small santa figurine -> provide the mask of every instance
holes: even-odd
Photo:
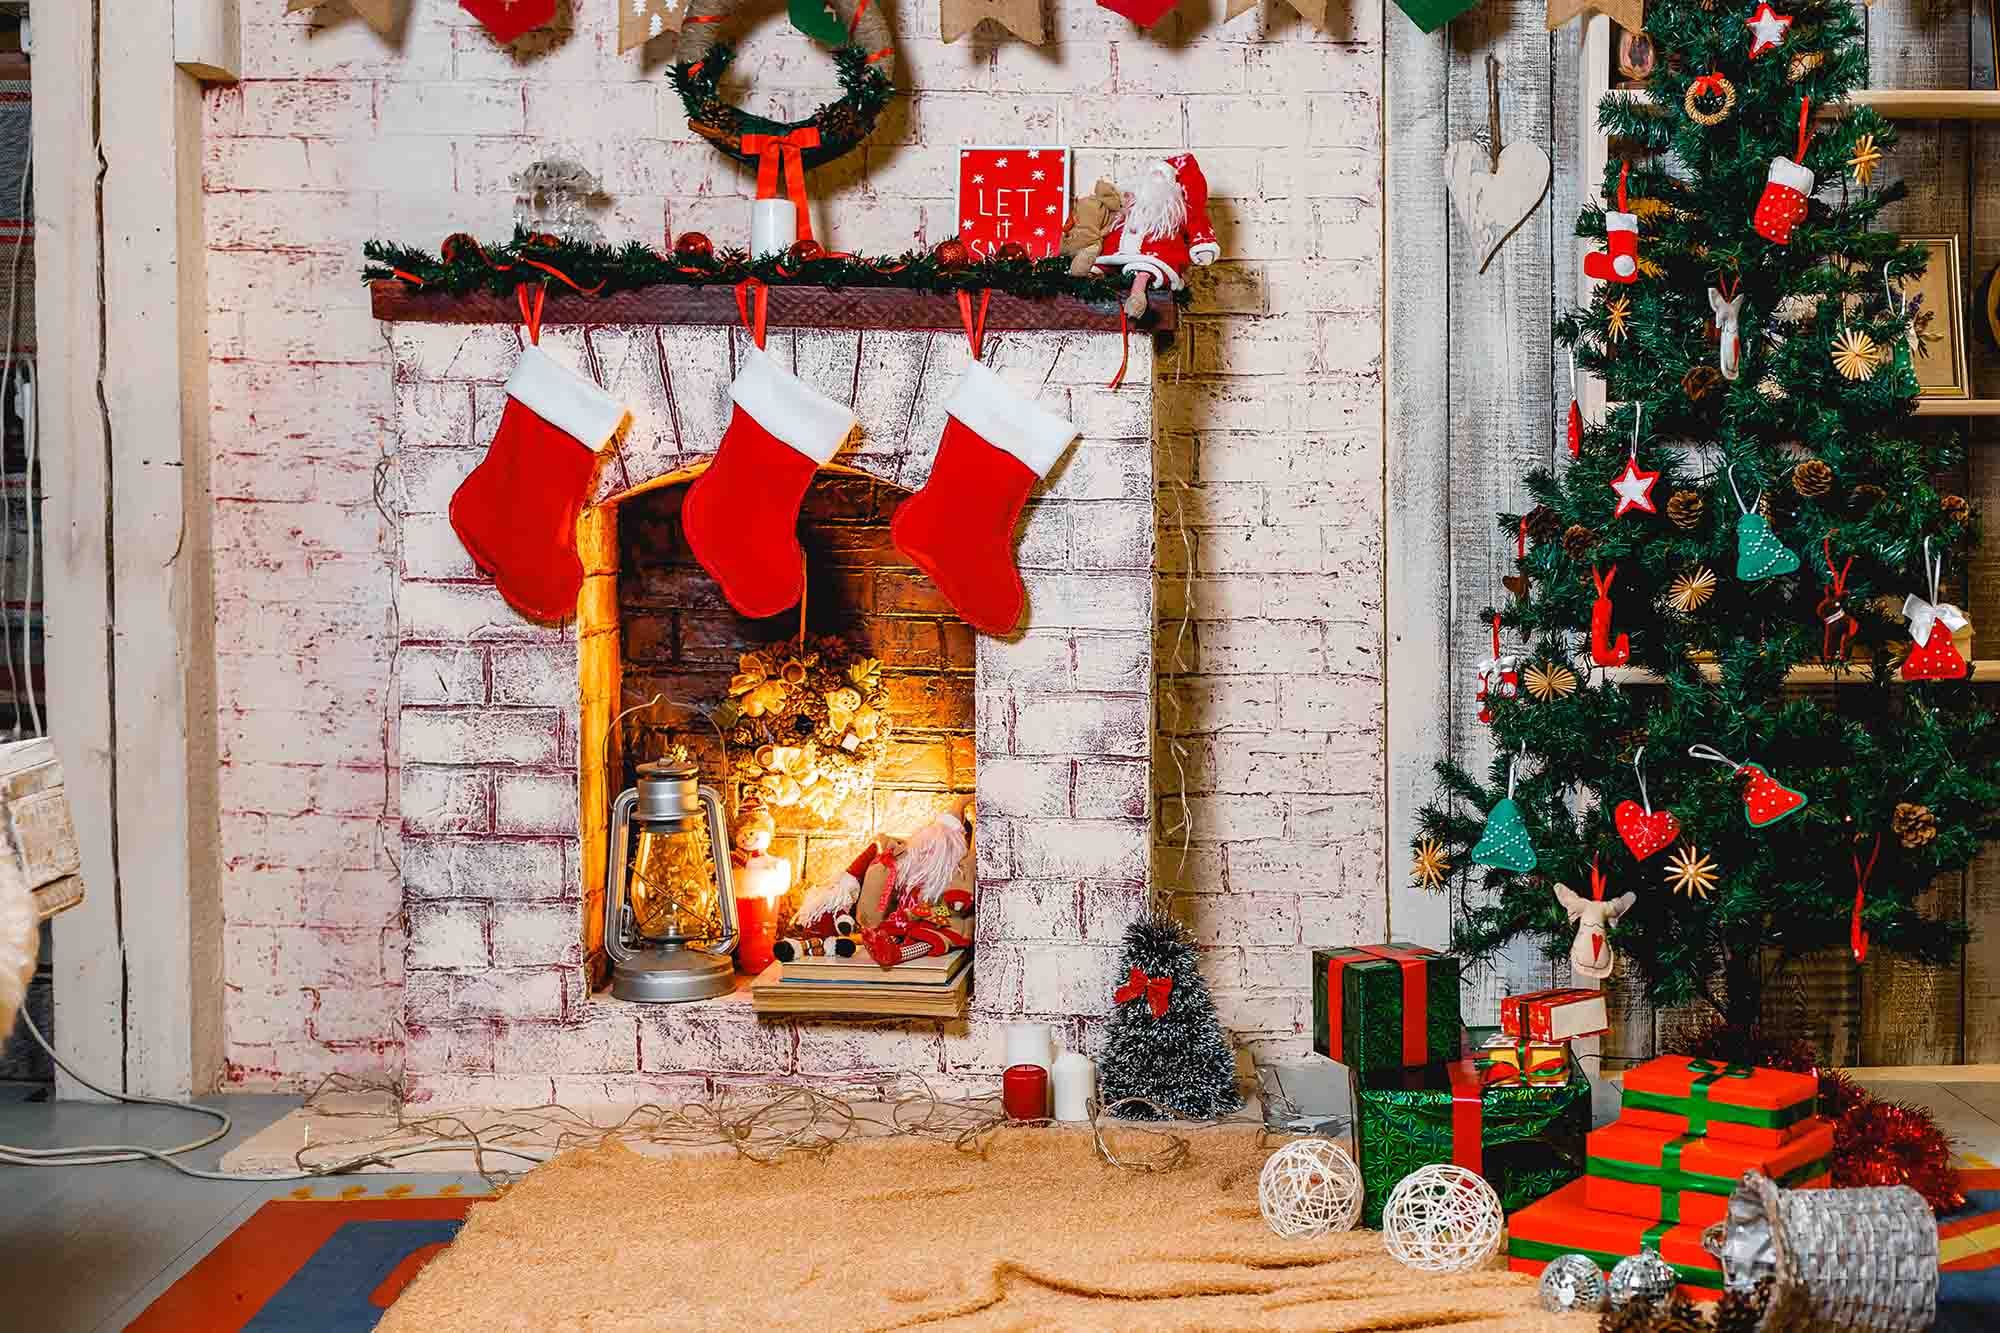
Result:
[[[1105,236],[1093,266],[1099,271],[1118,267],[1132,276],[1132,285],[1124,306],[1127,314],[1136,319],[1145,312],[1149,287],[1157,282],[1172,290],[1183,289],[1189,264],[1206,266],[1218,260],[1221,251],[1208,213],[1208,184],[1194,156],[1181,154],[1153,162],[1136,189],[1126,196],[1126,208]]]

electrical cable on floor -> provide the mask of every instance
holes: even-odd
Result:
[[[218,1126],[204,1137],[174,1147],[159,1149],[143,1145],[116,1144],[37,1149],[0,1144],[0,1164],[23,1166],[85,1166],[152,1160],[195,1179],[236,1183],[249,1183],[309,1180],[349,1173],[371,1165],[387,1166],[398,1159],[444,1151],[492,1152],[539,1164],[546,1156],[473,1141],[443,1142],[369,1153],[352,1159],[300,1171],[265,1174],[210,1171],[189,1166],[175,1159],[213,1144],[227,1136],[233,1127],[232,1117],[224,1111],[189,1101],[122,1094],[108,1090],[77,1073],[61,1059],[26,1010],[19,1015],[31,1036],[56,1065],[79,1084],[108,1099],[129,1105],[149,1105],[190,1112],[213,1118]]]

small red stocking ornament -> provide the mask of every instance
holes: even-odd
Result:
[[[557,6],[556,0],[460,0],[460,7],[472,15],[502,44],[511,43],[528,32],[545,26],[554,19]]]
[[[1767,182],[1753,216],[1753,225],[1758,234],[1777,245],[1788,245],[1794,226],[1806,216],[1808,202],[1816,183],[1814,173],[1802,164],[1810,138],[1810,99],[1802,99],[1798,136],[1797,160],[1779,156],[1772,160],[1767,176]]]
[[[1002,637],[1016,630],[1026,604],[1025,589],[1014,561],[1015,532],[1026,498],[1078,436],[1078,428],[1012,387],[977,360],[982,331],[967,314],[967,334],[975,353],[946,402],[947,417],[935,462],[924,487],[900,505],[891,522],[892,541],[929,577],[964,620],[980,633]]]
[[[1601,667],[1625,666],[1630,660],[1629,636],[1622,632],[1613,640],[1610,635],[1613,607],[1610,597],[1610,588],[1617,571],[1617,565],[1613,564],[1608,572],[1600,574],[1593,565],[1592,576],[1597,595],[1592,608],[1592,633],[1591,650],[1593,663]]]
[[[1628,161],[1622,164],[1617,192],[1618,208],[1605,213],[1606,251],[1586,255],[1583,266],[1586,277],[1600,281],[1628,284],[1635,282],[1638,276],[1637,250],[1638,240],[1638,217],[1627,210],[1626,183],[1630,168]]]
[[[533,621],[559,622],[575,616],[583,573],[575,542],[577,520],[590,487],[599,455],[627,415],[624,406],[585,376],[556,362],[538,346],[543,293],[538,287],[531,301],[525,285],[519,295],[528,341],[507,384],[505,409],[486,457],[463,481],[449,502],[449,521],[478,568],[493,577],[497,589],[509,604]]]
[[[730,389],[732,416],[711,465],[688,489],[681,520],[691,552],[721,587],[730,605],[747,618],[765,618],[797,605],[804,592],[804,555],[797,538],[799,509],[815,470],[833,457],[857,423],[853,411],[807,386],[763,351],[767,290],[759,283],[738,290],[739,305],[754,336]],[[752,321],[744,304],[746,289],[755,290],[757,309]]]

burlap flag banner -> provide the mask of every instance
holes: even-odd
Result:
[[[1327,0],[1283,0],[1317,29],[1326,30]],[[1258,0],[1227,0],[1226,11],[1226,20],[1233,19],[1257,7]]]
[[[1553,32],[1577,17],[1593,12],[1604,14],[1625,31],[1636,33],[1643,30],[1644,0],[1548,0],[1546,14],[1546,31]]]
[[[990,19],[1023,41],[1038,46],[1046,40],[1041,0],[941,0],[941,36],[949,44],[969,32],[984,20]]]
[[[363,20],[378,34],[389,35],[396,23],[396,0],[345,0],[346,7]],[[287,0],[287,13],[320,7],[326,0]]]
[[[622,53],[664,34],[679,32],[688,11],[686,0],[615,0],[619,8],[619,24],[618,45]]]

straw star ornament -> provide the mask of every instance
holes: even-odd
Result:
[[[1712,859],[1691,846],[1678,847],[1667,863],[1667,880],[1673,891],[1706,900],[1718,882],[1718,869]]]
[[[1412,882],[1422,888],[1435,891],[1443,889],[1445,876],[1450,872],[1451,865],[1439,843],[1431,839],[1425,839],[1418,846],[1411,873]]]
[[[1852,381],[1866,380],[1872,376],[1881,358],[1881,349],[1867,333],[1853,329],[1844,329],[1835,340],[1831,355],[1836,370],[1845,378]]]
[[[1848,163],[1854,182],[1865,185],[1872,181],[1873,172],[1883,159],[1884,154],[1878,146],[1872,134],[1864,134],[1855,141]]]
[[[1524,683],[1532,697],[1541,702],[1548,702],[1568,696],[1578,688],[1578,679],[1570,669],[1560,663],[1536,664],[1529,668],[1524,675]]]

